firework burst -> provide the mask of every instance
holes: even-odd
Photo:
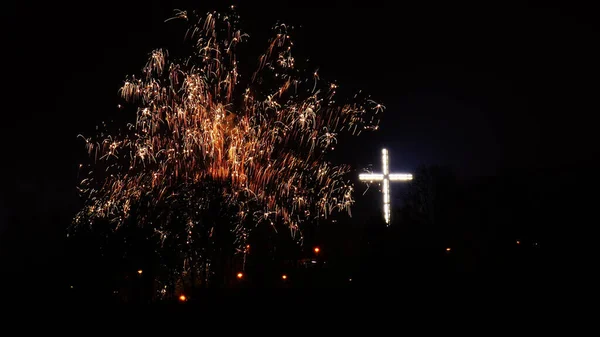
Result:
[[[249,232],[255,226],[265,225],[289,229],[292,236],[301,239],[303,226],[334,211],[350,211],[353,187],[346,176],[350,168],[342,165],[333,165],[326,160],[327,153],[334,149],[340,133],[360,134],[364,130],[376,130],[383,106],[357,94],[349,104],[338,104],[335,99],[337,85],[322,80],[316,71],[306,72],[296,68],[287,25],[277,23],[265,54],[259,57],[257,70],[245,78],[240,73],[237,48],[249,37],[236,28],[237,15],[210,13],[202,17],[178,10],[174,19],[183,19],[190,24],[186,37],[192,51],[185,59],[171,60],[166,50],[158,49],[152,52],[140,76],[127,78],[119,92],[126,106],[136,110],[135,119],[117,132],[103,133],[95,138],[84,138],[92,163],[81,168],[87,173],[78,187],[87,203],[74,219],[75,225],[106,223],[115,232],[129,221],[148,230],[164,249],[160,251],[173,257],[170,270],[178,275],[202,271],[206,273],[211,261],[210,248],[219,232],[228,234],[237,252],[244,253]]]

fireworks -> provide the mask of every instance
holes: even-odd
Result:
[[[212,13],[200,18],[178,10],[173,19],[183,19],[190,23],[186,36],[192,51],[185,59],[171,60],[167,51],[160,49],[153,51],[140,76],[126,79],[120,91],[124,107],[136,109],[135,119],[118,131],[101,133],[97,138],[84,138],[92,163],[81,168],[86,174],[78,188],[87,202],[74,219],[74,225],[106,223],[115,231],[130,221],[147,229],[164,249],[163,255],[170,255],[179,263],[172,269],[181,274],[206,269],[210,262],[210,248],[218,236],[229,235],[238,252],[244,253],[249,232],[255,226],[268,225],[276,228],[288,228],[292,235],[301,239],[303,225],[337,211],[350,211],[353,187],[346,177],[350,167],[332,165],[325,158],[337,143],[339,134],[345,132],[357,135],[364,130],[376,130],[383,105],[357,95],[354,102],[339,105],[334,99],[338,85],[323,81],[316,70],[306,77],[302,69],[296,69],[287,25],[277,24],[265,54],[259,58],[257,70],[250,76],[242,76],[237,48],[249,37],[236,28],[237,15]]]

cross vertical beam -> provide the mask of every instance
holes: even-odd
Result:
[[[382,181],[383,205],[384,219],[387,225],[390,225],[391,211],[390,181],[407,181],[412,180],[412,174],[400,173],[389,173],[389,159],[388,150],[384,148],[382,151],[382,173],[359,174],[359,180],[371,182],[376,181]]]
[[[390,197],[389,174],[389,162],[388,151],[384,148],[382,151],[382,158],[383,180],[383,199],[384,217],[386,224],[390,224],[390,216],[391,212],[390,207]]]

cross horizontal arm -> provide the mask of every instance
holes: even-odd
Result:
[[[382,174],[359,174],[359,180],[366,181],[382,181],[384,177],[384,175]]]
[[[389,174],[389,177],[390,181],[406,181],[411,180],[413,179],[412,174],[405,174],[401,173],[399,174]]]

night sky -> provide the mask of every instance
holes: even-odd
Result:
[[[360,169],[372,163],[378,170],[380,148],[385,145],[391,152],[391,170],[413,172],[420,164],[450,166],[461,179],[541,171],[575,171],[593,166],[598,153],[596,127],[591,118],[598,112],[599,55],[597,49],[598,24],[592,20],[593,11],[572,5],[568,7],[551,2],[492,5],[420,2],[416,4],[376,1],[338,1],[327,6],[327,1],[282,1],[256,6],[254,1],[236,2],[253,49],[265,46],[270,27],[278,20],[295,25],[296,57],[309,58],[322,77],[336,81],[343,87],[362,89],[387,107],[380,131],[362,136],[340,148],[340,158]],[[63,229],[79,205],[74,191],[78,163],[85,158],[84,143],[75,137],[80,133],[90,134],[98,122],[116,115],[117,91],[126,75],[139,73],[150,50],[177,42],[181,31],[164,22],[175,8],[205,11],[217,8],[205,1],[105,1],[72,5],[53,2],[32,5],[24,2],[4,4],[1,13],[3,75],[1,139],[3,145],[0,208],[1,257],[13,267],[46,265],[62,254]],[[255,67],[254,58],[246,67]]]

